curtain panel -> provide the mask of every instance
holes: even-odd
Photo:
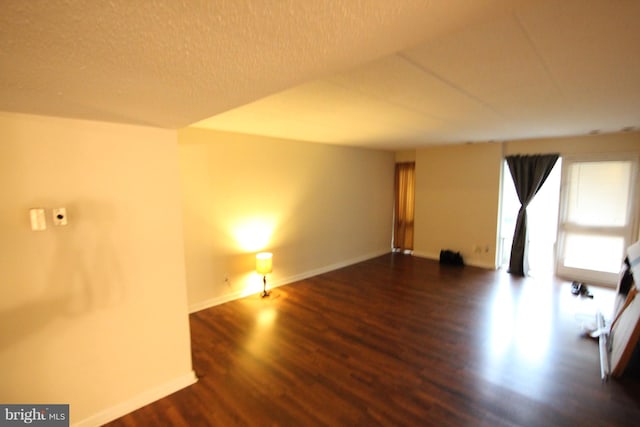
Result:
[[[546,155],[521,155],[507,156],[506,159],[515,187],[518,198],[521,204],[517,217],[509,264],[509,273],[520,276],[526,276],[529,269],[527,256],[528,248],[527,219],[527,207],[545,182],[558,159],[560,154],[550,154]]]

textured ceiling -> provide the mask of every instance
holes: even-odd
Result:
[[[640,2],[636,0],[393,0],[296,1],[292,0],[163,0],[91,2],[72,1],[3,0],[0,16],[0,110],[179,128],[196,122],[201,127],[302,140],[394,149],[436,143],[497,140],[616,131],[640,125]]]

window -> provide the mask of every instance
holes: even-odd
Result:
[[[562,182],[561,206],[558,236],[557,270],[558,275],[569,279],[609,285],[615,285],[627,247],[633,243],[633,227],[635,223],[634,212],[637,159],[619,157],[604,159],[567,159],[564,164]]]

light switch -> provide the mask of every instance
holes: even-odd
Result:
[[[43,208],[34,208],[30,210],[30,215],[31,229],[34,231],[41,231],[46,230],[46,226],[45,211]]]
[[[64,226],[68,224],[67,214],[66,212],[66,208],[54,208],[53,211],[53,225],[56,226]]]

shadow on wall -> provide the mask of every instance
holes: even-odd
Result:
[[[113,242],[112,229],[116,219],[115,211],[108,205],[93,200],[66,204],[70,224],[63,227],[54,227],[48,223],[47,230],[38,233],[50,233],[52,245],[47,249],[37,248],[37,252],[45,259],[49,260],[49,268],[41,286],[33,283],[23,287],[19,282],[11,285],[19,288],[42,288],[40,295],[31,301],[0,312],[0,349],[4,349],[36,332],[57,319],[77,317],[91,312],[120,304],[124,299],[124,290],[122,272],[116,249]],[[40,240],[38,244],[44,245],[44,241]],[[27,257],[31,254],[23,254]]]

